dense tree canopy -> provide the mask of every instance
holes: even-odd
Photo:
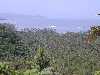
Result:
[[[79,33],[71,32],[67,32],[63,34],[62,33],[58,33],[54,30],[50,29],[34,29],[36,28],[30,29],[26,29],[19,31],[14,27],[14,25],[3,23],[5,24],[0,24],[0,62],[4,62],[0,64],[0,74],[1,74],[5,75],[5,73],[7,73],[6,75],[94,75],[94,74],[96,71],[100,71],[100,47],[97,43],[97,42],[92,42],[92,40],[94,40],[99,39],[100,29],[100,27],[99,26],[95,27],[91,27],[90,32],[77,32]],[[90,41],[89,44],[87,44],[83,41]],[[87,34],[87,33],[89,33],[88,37]],[[100,40],[97,41],[99,42]],[[5,66],[2,66],[3,65]]]

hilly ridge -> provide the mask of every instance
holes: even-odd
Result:
[[[94,19],[88,20],[90,19],[84,20],[78,20],[64,19],[50,19],[43,16],[37,15],[34,16],[30,15],[15,14],[4,13],[0,13],[0,19],[3,20],[1,19],[6,20],[7,20],[11,22],[16,24],[17,28],[33,28],[31,27],[40,28],[50,28],[51,25],[55,25],[56,26],[56,30],[59,32],[60,32],[72,31],[70,32],[74,31],[75,32],[84,31],[88,30],[91,25],[96,25],[100,24],[100,20]]]

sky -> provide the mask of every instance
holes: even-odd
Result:
[[[98,13],[100,13],[100,0],[0,0],[0,13],[14,13],[18,14],[33,15],[39,15],[44,16],[50,18],[57,18],[61,19],[59,18],[74,19],[90,19],[94,18],[96,19],[100,19],[100,16],[95,15]]]

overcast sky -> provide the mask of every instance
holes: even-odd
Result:
[[[0,13],[12,13],[23,14],[34,15],[38,15],[45,16],[49,18],[66,18],[77,19],[81,19],[96,18],[100,18],[100,16],[95,15],[99,12],[100,12],[100,0],[0,0]]]

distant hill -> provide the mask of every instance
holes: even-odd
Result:
[[[1,20],[6,20],[6,22],[9,21],[7,22],[11,21],[9,22],[16,24],[16,28],[17,27],[22,29],[23,28],[29,27],[28,28],[36,27],[34,28],[50,28],[53,24],[53,26],[57,26],[55,27],[58,32],[72,31],[70,32],[74,31],[75,32],[80,31],[84,31],[88,30],[91,25],[98,25],[99,24],[100,26],[100,20],[93,19],[89,20],[91,19],[83,20],[77,20],[63,19],[49,19],[43,16],[38,15],[32,16],[33,15],[28,15],[14,14],[4,13],[0,13],[0,18],[1,16],[0,21],[1,22],[3,21]]]

